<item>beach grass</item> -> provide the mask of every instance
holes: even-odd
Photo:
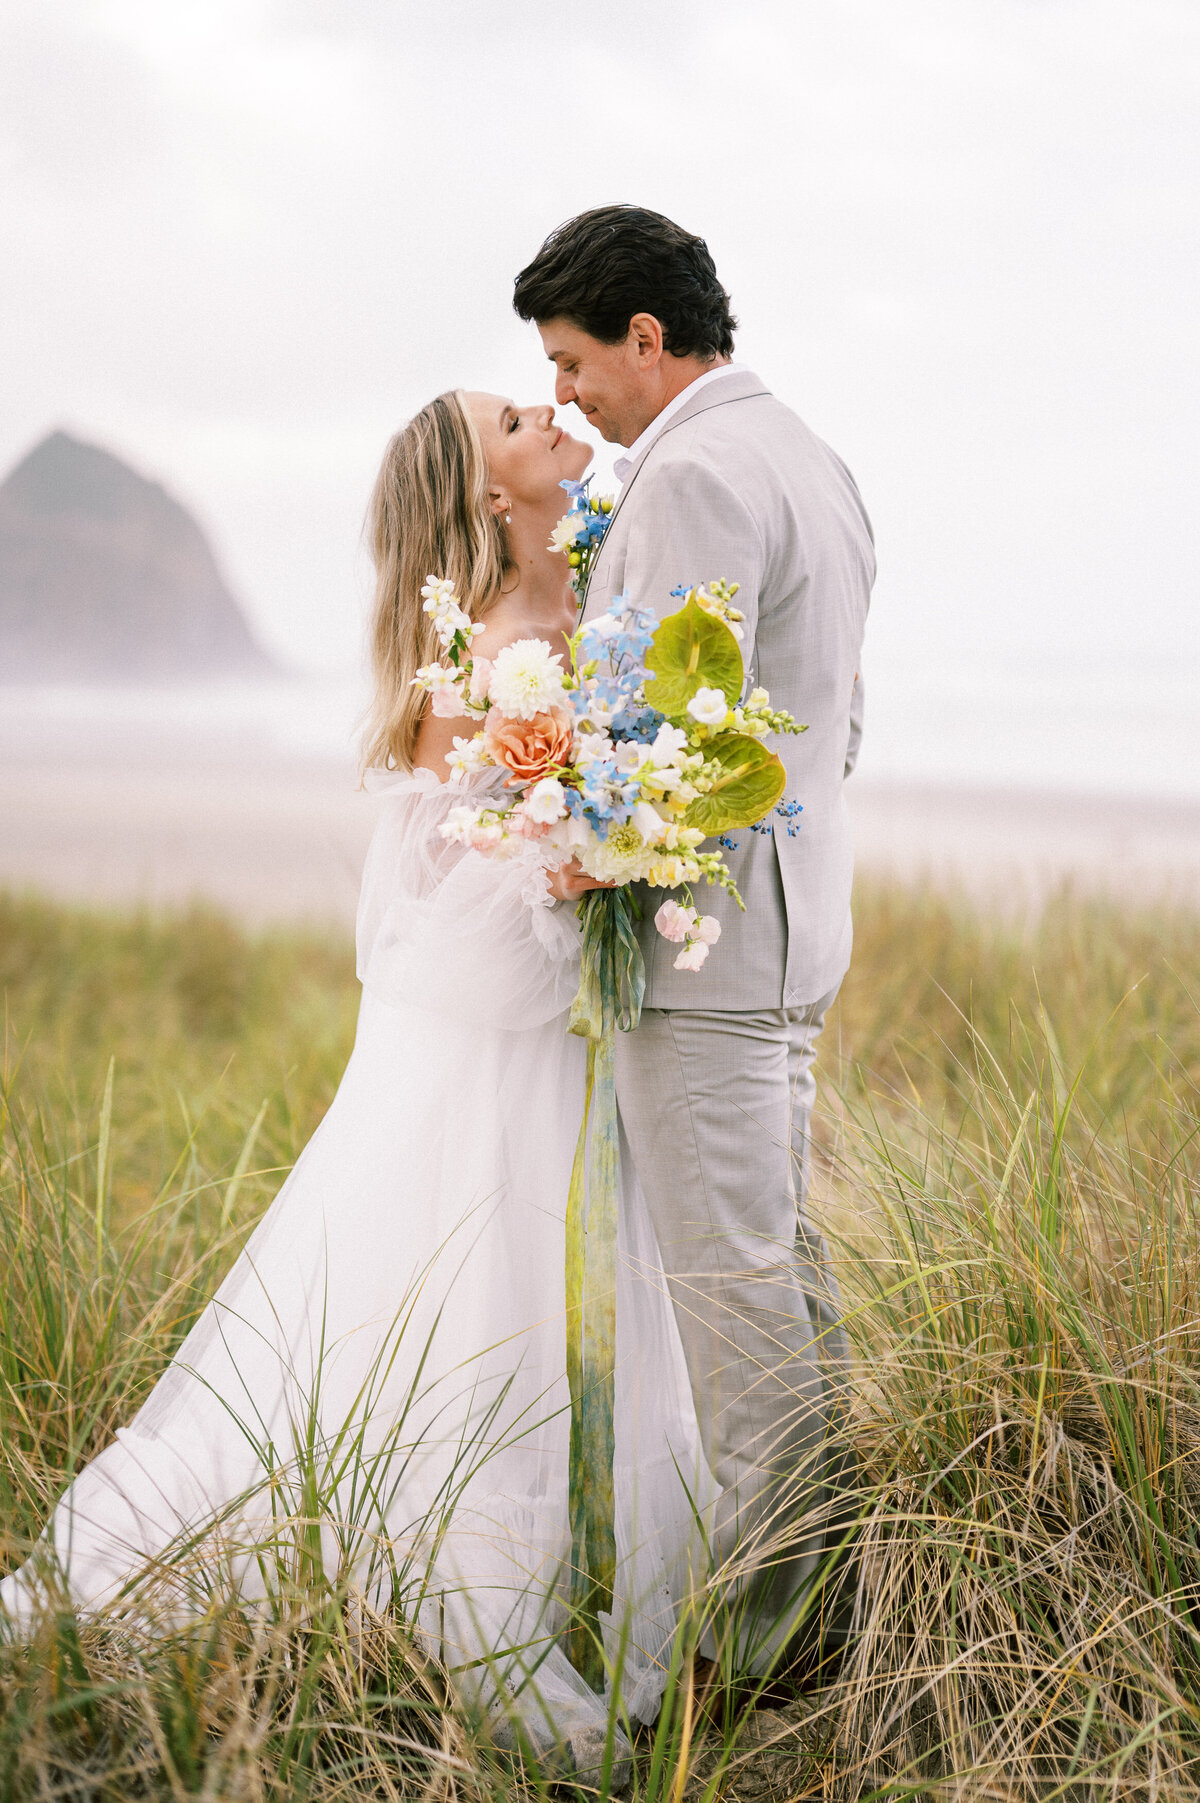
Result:
[[[634,1794],[649,1799],[852,1797],[1190,1798],[1200,1794],[1200,913],[1128,910],[1064,891],[1033,925],[986,917],[931,892],[864,885],[857,900],[855,962],[822,1042],[815,1209],[831,1243],[857,1361],[852,1427],[862,1469],[863,1616],[851,1655],[824,1683],[780,1684],[749,1711],[735,1671],[702,1710],[690,1684],[690,1645],[682,1643],[663,1721],[640,1747]],[[134,917],[0,898],[4,1038],[0,1141],[0,1535],[6,1560],[23,1557],[68,1474],[135,1410],[318,1122],[349,1053],[357,999],[351,949],[341,940],[288,928],[252,935],[212,911]],[[514,1774],[450,1702],[445,1680],[394,1612],[365,1613],[345,1591],[304,1569],[265,1621],[218,1597],[201,1619],[145,1642],[114,1625],[50,1618],[34,1648],[0,1648],[0,1798],[489,1798],[542,1786],[536,1773]]]

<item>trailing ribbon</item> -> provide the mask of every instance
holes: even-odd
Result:
[[[644,960],[633,927],[635,905],[627,887],[590,891],[579,904],[583,928],[581,980],[569,1017],[568,1031],[588,1039],[584,1110],[572,1170],[566,1218],[566,1293],[567,1367],[571,1404],[569,1471],[569,1509],[572,1537],[571,1621],[567,1647],[573,1666],[594,1690],[603,1690],[604,1668],[598,1614],[612,1608],[616,1563],[613,1464],[614,1454],[615,1326],[619,1143],[614,1071],[615,1029],[630,1031],[638,1024],[645,984]]]

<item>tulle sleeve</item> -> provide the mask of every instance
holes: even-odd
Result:
[[[545,1023],[568,1008],[578,983],[579,931],[571,908],[554,904],[547,886],[547,859],[535,841],[523,847],[514,859],[498,860],[447,843],[437,831],[453,806],[485,797],[441,784],[431,772],[419,770],[406,777],[370,773],[367,785],[380,796],[380,816],[365,864],[357,927],[358,974],[365,991],[384,1001],[452,1015],[457,1021],[521,1031]]]

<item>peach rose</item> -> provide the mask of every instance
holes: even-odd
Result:
[[[486,749],[496,763],[513,772],[508,784],[536,781],[545,775],[549,768],[569,761],[573,737],[573,723],[568,716],[557,711],[541,712],[526,720],[507,717],[494,708],[487,713],[484,729]]]

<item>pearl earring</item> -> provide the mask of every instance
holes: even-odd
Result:
[[[505,522],[511,524],[512,518],[511,510],[505,513]]]

